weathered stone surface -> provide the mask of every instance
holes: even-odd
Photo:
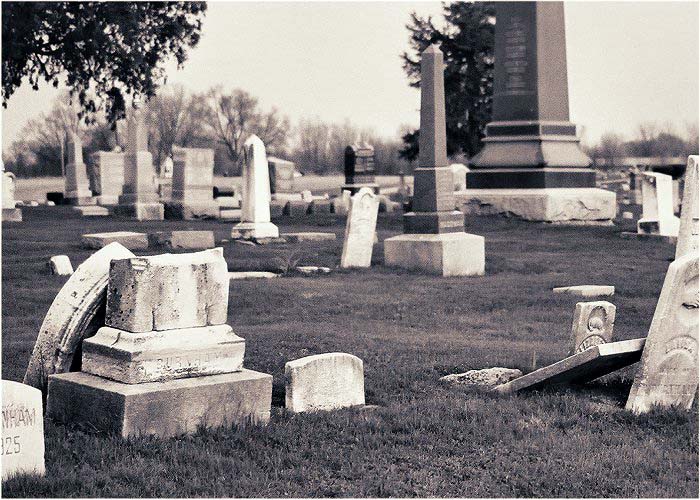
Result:
[[[92,193],[89,188],[89,181],[86,166],[83,162],[82,148],[82,144],[78,135],[70,132],[68,144],[68,161],[65,167],[64,190],[64,199],[67,204],[93,204],[96,202],[92,198]]]
[[[164,208],[163,204],[155,202],[144,203],[140,202],[133,202],[125,201],[124,198],[127,198],[127,194],[120,197],[120,204],[112,208],[112,214],[118,216],[133,218],[140,221],[147,220],[164,220]]]
[[[246,341],[234,334],[229,324],[155,332],[133,333],[109,327],[103,327],[92,337],[83,342],[82,372],[91,374],[129,384],[152,382],[225,373],[231,373],[242,369]]]
[[[2,209],[12,210],[16,208],[15,192],[16,190],[16,177],[13,173],[4,171],[4,165],[3,167],[3,172],[2,185],[3,189],[2,200]]]
[[[350,208],[351,192],[347,190],[343,190],[340,197],[337,197],[332,200],[333,208],[333,212],[338,215],[346,215]]]
[[[287,200],[277,200],[273,199],[270,204],[271,218],[278,218],[283,216],[286,212],[289,201]]]
[[[305,200],[296,201],[291,199],[287,204],[285,208],[285,214],[294,217],[299,217],[306,216],[309,211],[310,202]]]
[[[227,265],[221,247],[199,252],[184,254],[170,254],[115,260],[110,268],[105,325],[135,333],[225,324],[227,315],[229,284]]]
[[[95,174],[94,183],[97,203],[100,205],[113,205],[118,203],[118,197],[123,194],[124,176],[124,168],[125,160],[124,153],[120,152],[113,152],[99,151],[93,154],[93,162],[95,166]]]
[[[290,193],[294,191],[294,179],[295,165],[293,162],[274,157],[268,157],[270,188],[272,194],[283,193]]]
[[[311,203],[309,209],[309,213],[314,214],[329,214],[333,213],[333,205],[331,200],[327,199],[314,199]]]
[[[148,247],[148,237],[146,233],[142,233],[126,231],[119,231],[115,232],[86,234],[81,236],[81,246],[85,248],[92,248],[97,249],[102,248],[112,243],[116,242],[128,249],[133,250],[146,250]]]
[[[675,259],[678,259],[684,255],[689,254],[693,254],[697,255],[700,247],[700,196],[699,192],[700,174],[700,156],[694,155],[688,156],[688,161],[686,169],[678,239],[676,249]]]
[[[376,228],[379,206],[378,198],[368,187],[363,187],[351,198],[351,207],[347,218],[340,266],[341,268],[370,267]]]
[[[262,271],[239,271],[237,272],[229,272],[228,275],[230,280],[247,279],[258,279],[275,278],[280,275],[272,272]]]
[[[241,209],[221,209],[219,213],[219,219],[227,221],[240,221],[242,212]]]
[[[571,336],[571,343],[569,355],[577,353],[599,344],[607,343],[612,341],[616,310],[616,306],[610,302],[604,301],[594,301],[592,302],[580,302],[576,304],[572,325]]]
[[[608,223],[615,218],[617,209],[615,193],[597,188],[557,188],[535,189],[468,189],[455,193],[456,205],[465,215],[508,215],[531,221],[563,223],[572,222],[599,224],[603,222]]]
[[[79,212],[83,216],[105,217],[110,215],[110,212],[108,208],[102,206],[92,205],[92,206],[89,205],[85,206],[74,206],[72,210]]]
[[[285,406],[287,410],[295,413],[309,411],[330,410],[365,404],[363,361],[354,355],[342,353],[327,353],[306,357],[285,363]]]
[[[91,336],[104,324],[104,310],[110,263],[114,259],[123,259],[135,256],[132,252],[118,243],[111,243],[92,255],[78,267],[59,292],[52,303],[41,326],[24,379],[24,383],[43,390],[45,389],[48,375],[68,371],[71,367],[75,351],[82,340]]]
[[[636,375],[627,403],[626,408],[636,413],[643,413],[648,411],[655,405],[662,407],[676,406],[690,410],[698,387],[698,335],[699,315],[698,254],[689,253],[670,264],[656,308],[645,346],[640,367]]]
[[[477,370],[470,370],[466,372],[457,374],[451,374],[441,377],[440,381],[456,385],[460,385],[482,387],[488,388],[503,384],[522,376],[522,372],[517,369],[496,367]]]
[[[462,191],[467,189],[466,179],[466,175],[469,169],[468,170],[467,166],[459,163],[449,165],[452,171],[454,187],[454,191]]]
[[[637,232],[644,234],[655,234],[665,236],[678,236],[680,219],[674,215],[673,204],[672,179],[670,175],[654,172],[642,172],[643,217],[637,223]]]
[[[634,339],[597,345],[550,365],[531,372],[508,383],[497,386],[495,390],[502,393],[511,393],[526,389],[537,389],[547,386],[567,384],[580,384],[590,381],[639,361],[644,345],[645,339]]]
[[[439,234],[406,234],[393,237],[384,240],[384,265],[391,267],[396,267],[444,276],[474,276],[485,275],[485,237],[460,232]]]
[[[45,452],[42,401],[42,394],[40,390],[17,382],[2,380],[2,482],[18,474],[31,474],[44,475],[45,471],[44,452]]]
[[[579,297],[590,297],[613,296],[615,292],[615,286],[599,285],[577,285],[575,286],[555,287],[552,291],[556,294],[566,294]]]
[[[333,241],[337,238],[335,233],[325,232],[300,232],[296,233],[285,233],[280,236],[289,243],[309,242],[324,241]]]
[[[47,416],[59,422],[89,424],[91,428],[125,437],[144,435],[154,435],[164,438],[195,432],[199,426],[214,427],[234,424],[267,423],[270,415],[273,376],[244,369],[234,373],[139,384],[125,384],[81,372],[75,372],[52,376],[49,382],[49,393],[47,403]]]
[[[295,268],[298,272],[305,274],[316,274],[318,273],[323,274],[327,274],[331,272],[331,269],[327,267],[311,266],[299,266]]]
[[[178,148],[173,148],[174,162],[172,184],[172,200],[165,204],[165,214],[167,218],[187,220],[206,218],[215,218],[219,216],[219,204],[213,199],[214,163],[214,150],[205,148]]]
[[[231,238],[238,239],[251,239],[274,238],[279,238],[279,230],[277,226],[270,222],[241,222],[234,226],[231,232]]]
[[[198,250],[215,248],[215,240],[213,231],[193,231],[187,230],[185,231],[165,231],[148,233],[149,247],[169,249],[183,249]]]
[[[67,255],[57,255],[50,258],[48,265],[52,274],[62,276],[69,276],[73,274],[73,268],[70,260]]]

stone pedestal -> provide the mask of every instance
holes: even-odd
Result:
[[[198,148],[174,148],[174,164],[172,182],[172,200],[165,203],[165,214],[168,219],[176,219],[187,220],[205,218],[218,218],[221,209],[213,197],[213,185],[214,151],[210,149]]]

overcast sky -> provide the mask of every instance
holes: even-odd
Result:
[[[411,11],[442,18],[439,2],[332,2],[275,3],[210,2],[200,43],[180,71],[169,65],[169,83],[179,83],[198,93],[218,83],[229,89],[239,87],[257,96],[264,107],[276,106],[295,123],[300,117],[318,117],[327,121],[340,122],[347,118],[361,127],[371,127],[384,136],[395,136],[401,124],[419,125],[419,91],[408,86],[399,55],[408,48],[408,33],[405,27]],[[585,129],[585,141],[595,141],[608,130],[631,136],[640,122],[670,123],[683,134],[687,123],[698,121],[698,2],[566,2],[566,26],[571,120]],[[2,111],[3,149],[13,141],[27,120],[48,110],[57,91],[45,85],[37,93],[24,84],[10,100],[8,109]]]

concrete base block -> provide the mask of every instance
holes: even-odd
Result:
[[[485,274],[485,239],[481,236],[464,233],[447,233],[443,234],[404,234],[384,240],[384,265],[420,271],[443,276],[477,276]]]
[[[639,234],[671,237],[678,237],[680,226],[680,221],[679,217],[673,216],[662,219],[647,219],[643,218],[638,220],[637,225],[637,231]]]
[[[95,199],[97,204],[102,206],[117,205],[118,201],[119,195],[98,195]]]
[[[164,206],[160,203],[136,203],[132,204],[125,204],[114,206],[114,215],[129,217],[139,220],[164,220]]]
[[[94,205],[92,206],[74,206],[72,210],[79,212],[83,216],[98,216],[102,217],[111,215],[108,208],[101,206]]]
[[[518,217],[525,220],[542,222],[592,224],[609,223],[616,217],[616,193],[596,188],[545,188],[543,189],[471,189],[455,192],[457,208],[467,215],[492,215],[499,214]]]
[[[166,202],[164,208],[165,219],[184,220],[209,219],[219,218],[220,213],[220,207],[213,199],[211,202],[195,203],[191,203],[174,201]]]
[[[232,228],[231,235],[232,238],[243,239],[278,238],[279,236],[279,231],[277,226],[270,222],[243,222],[236,225]]]
[[[2,212],[2,222],[22,222],[22,214],[21,209],[17,208],[4,209],[3,207]]]
[[[47,407],[47,416],[59,422],[83,424],[100,431],[117,434],[123,437],[143,435],[154,435],[164,438],[195,432],[198,426],[212,427],[251,423],[268,423],[270,415],[273,376],[250,370],[244,369],[240,372],[141,384],[125,384],[81,372],[73,372],[49,376]]]

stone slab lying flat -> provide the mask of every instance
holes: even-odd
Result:
[[[182,249],[199,250],[215,248],[215,239],[213,231],[195,231],[167,231],[148,233],[149,246],[154,248],[173,249]]]
[[[278,274],[272,272],[262,271],[240,271],[238,272],[229,272],[228,274],[230,280],[253,279],[275,278],[279,276]]]
[[[85,340],[82,345],[82,371],[91,374],[129,384],[153,382],[226,373],[233,373],[242,369],[245,349],[245,341],[234,333],[229,325],[213,326],[179,329],[162,332],[131,333],[109,327],[102,327],[95,336]]]
[[[492,387],[506,383],[522,376],[522,372],[518,369],[505,368],[501,367],[472,370],[462,373],[445,375],[439,379],[442,382],[458,386]]]
[[[615,286],[599,285],[575,285],[577,286],[555,287],[552,291],[556,294],[566,294],[578,297],[590,297],[613,296],[615,292]]]
[[[299,266],[294,269],[299,272],[305,274],[314,274],[318,273],[323,274],[327,274],[331,272],[331,268],[320,266]]]
[[[642,338],[597,345],[548,366],[541,368],[509,382],[498,386],[494,390],[503,393],[511,393],[527,389],[537,389],[547,386],[567,384],[581,384],[598,378],[630,365],[640,360],[645,341],[646,340]]]
[[[110,212],[108,208],[101,206],[93,205],[95,206],[77,206],[73,207],[73,210],[79,212],[83,216],[97,216],[102,217],[109,216]]]
[[[284,239],[289,243],[309,242],[324,241],[333,241],[337,239],[336,233],[322,232],[299,232],[297,233],[285,233],[280,236]]]
[[[215,427],[234,424],[268,423],[270,415],[272,388],[272,375],[244,369],[234,373],[139,384],[124,384],[81,372],[71,372],[50,377],[47,404],[47,417],[62,423],[85,424],[91,428],[125,437],[144,435],[154,435],[164,438],[195,432],[198,426]]]
[[[144,250],[148,249],[148,237],[146,233],[123,231],[116,232],[96,233],[82,235],[81,242],[81,246],[85,248],[95,249],[99,249],[104,247],[111,243],[115,242],[119,243],[124,247],[130,250]]]

